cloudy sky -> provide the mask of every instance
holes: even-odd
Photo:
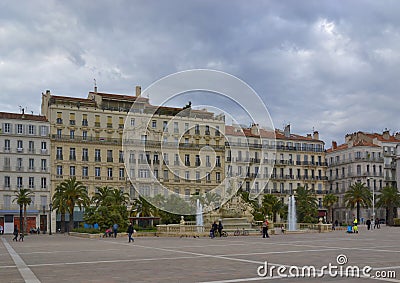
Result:
[[[194,1],[121,1],[9,1],[0,1],[0,111],[18,112],[20,106],[39,114],[42,93],[49,88],[53,94],[78,97],[86,97],[96,79],[99,91],[132,95],[137,84],[144,89],[164,76],[187,69],[206,68],[227,72],[243,80],[257,92],[267,106],[276,128],[283,128],[284,123],[290,123],[294,133],[305,134],[317,129],[328,147],[333,139],[343,142],[345,134],[359,130],[380,132],[386,128],[392,131],[400,131],[399,105],[400,75],[400,1],[310,1]]]

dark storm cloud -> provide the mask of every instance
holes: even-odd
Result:
[[[398,104],[400,53],[399,2],[395,1],[214,1],[27,1],[23,2],[2,1],[0,8],[0,111],[17,111],[20,104],[38,113],[42,91],[49,89],[56,94],[84,97],[93,87],[95,77],[100,91],[133,94],[135,85],[147,86],[164,76],[177,71],[195,68],[209,68],[228,72],[242,79],[255,89],[268,107],[275,124],[279,128],[290,122],[294,131],[302,134],[311,132],[314,127],[329,144],[331,139],[343,140],[344,134],[358,130],[380,131],[385,128],[399,130]]]

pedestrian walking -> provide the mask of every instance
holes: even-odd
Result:
[[[380,222],[379,218],[376,218],[375,220],[375,224],[377,229],[380,229]]]
[[[134,238],[132,236],[134,232],[134,229],[132,223],[129,224],[131,225],[129,225],[127,230],[128,236],[128,242],[130,243],[131,241],[134,242]]]
[[[118,237],[117,236],[118,231],[118,227],[119,227],[117,223],[114,223],[113,228],[114,238]]]
[[[219,237],[223,236],[222,235],[222,232],[223,228],[222,221],[220,220],[218,225],[218,229]]]
[[[2,225],[0,223],[0,235],[3,235],[4,233],[4,229]]]
[[[268,228],[269,223],[267,218],[266,218],[262,225],[262,230],[263,238],[269,238],[268,231],[269,226]]]
[[[367,228],[367,230],[370,230],[371,228],[371,220],[369,219],[368,218],[366,222]]]
[[[13,234],[14,236],[13,241],[16,240],[14,241],[18,241],[18,237],[19,233],[17,226],[15,224]]]
[[[354,233],[358,233],[358,222],[357,218],[354,218],[353,225],[353,231]]]

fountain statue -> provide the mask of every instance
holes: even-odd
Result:
[[[288,231],[295,231],[297,228],[297,223],[296,206],[294,194],[289,197],[288,210]]]
[[[197,232],[199,232],[199,233],[204,231],[203,222],[203,209],[202,204],[201,204],[199,199],[197,199],[196,204],[196,220]]]

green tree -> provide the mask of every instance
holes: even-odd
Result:
[[[91,202],[97,206],[97,207],[101,205],[104,206],[109,206],[113,202],[113,198],[112,197],[111,192],[113,189],[107,186],[103,186],[105,187],[98,187],[96,192],[94,196],[92,198]]]
[[[395,209],[400,206],[400,194],[397,188],[390,186],[386,186],[381,190],[381,194],[378,197],[377,206],[382,208],[386,208],[387,214],[387,224],[389,225],[393,225],[394,223],[393,219],[394,217],[394,209]]]
[[[19,205],[20,209],[20,231],[21,233],[25,233],[24,228],[24,226],[26,230],[27,225],[26,223],[27,205],[30,205],[32,202],[31,196],[33,192],[29,189],[27,189],[21,188],[20,190],[15,193],[15,199],[12,201],[15,202]]]
[[[330,217],[330,220],[332,224],[333,222],[333,206],[338,202],[338,198],[336,195],[330,194],[326,194],[323,200],[323,206],[327,208],[329,216],[326,218],[329,219],[328,217]]]
[[[318,211],[318,202],[316,197],[311,191],[304,187],[300,186],[298,186],[296,192],[296,197],[295,195],[296,200],[297,216],[298,222],[309,223],[314,223],[317,221]]]
[[[356,216],[359,224],[360,218],[359,219],[360,214],[360,209],[361,207],[366,208],[371,207],[372,194],[370,190],[365,186],[365,183],[358,182],[352,185],[351,185],[349,190],[345,193],[344,198],[345,203],[347,207],[352,209],[356,207],[357,214]]]
[[[264,216],[267,215],[272,216],[273,223],[277,221],[277,216],[278,214],[282,215],[284,212],[285,205],[282,200],[274,195],[270,194],[266,194],[263,196],[262,205],[262,211],[264,215]]]
[[[62,193],[64,197],[66,208],[66,210],[69,214],[70,221],[69,222],[69,231],[72,231],[74,227],[74,210],[76,205],[81,209],[89,204],[89,199],[86,188],[80,181],[77,181],[75,177],[69,179],[64,181],[59,185]]]

